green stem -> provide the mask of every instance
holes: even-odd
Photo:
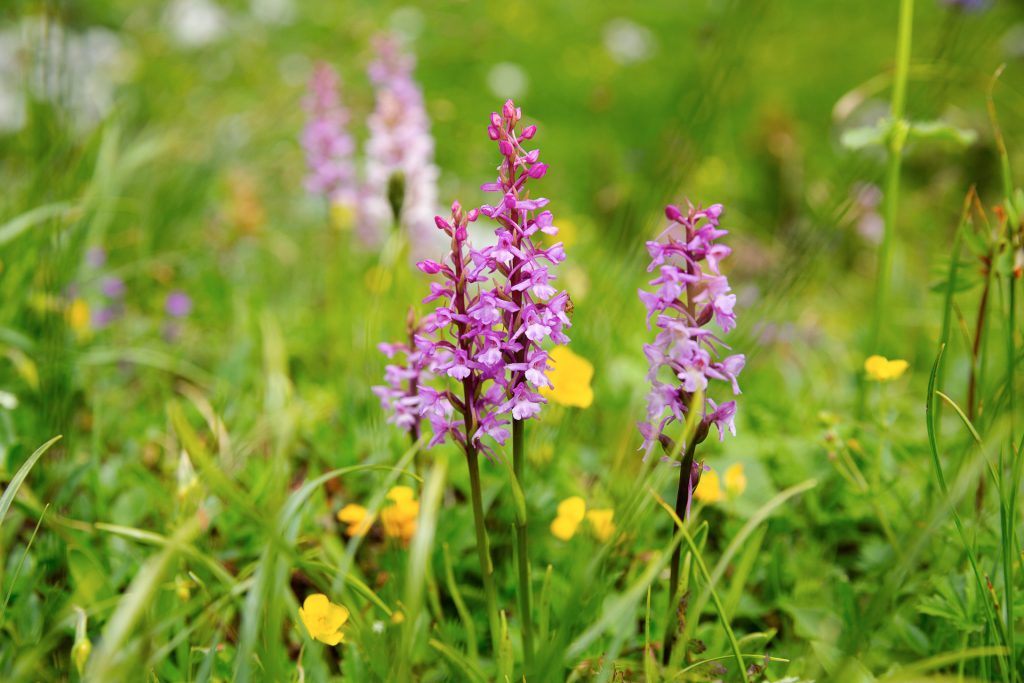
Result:
[[[995,252],[993,247],[988,256],[986,265],[987,273],[980,301],[973,345],[971,351],[971,363],[968,384],[967,404],[966,409],[968,419],[973,423],[980,412],[980,403],[976,398],[980,392],[978,388],[979,383],[984,380],[987,355],[988,303],[991,288],[995,258]],[[980,515],[984,502],[986,487],[986,479],[983,473],[979,478],[975,496],[975,504],[976,512]]]
[[[668,665],[671,659],[671,655],[678,628],[678,601],[677,597],[681,559],[681,546],[677,545],[674,549],[670,564],[670,574],[668,616],[667,628],[664,640],[663,659],[663,664]],[[681,465],[675,507],[675,513],[679,519],[685,521],[687,508],[689,505],[691,492],[689,483],[693,465],[696,443],[692,435]]]
[[[472,506],[476,536],[476,542],[486,602],[492,642],[493,651],[496,657],[500,647],[501,630],[499,624],[496,593],[493,576],[493,563],[491,559],[488,539],[484,523],[478,451],[471,444],[466,446],[467,465],[469,470]]]
[[[525,670],[528,675],[532,671],[534,655],[532,626],[532,598],[528,548],[528,530],[524,519],[516,522],[517,557],[519,590],[520,619]],[[513,461],[513,473],[521,490],[523,486],[525,465],[524,446],[524,421],[514,419],[512,425]]]
[[[1006,492],[1006,500],[1001,506],[1001,518],[1003,522],[1003,545],[1004,600],[1006,607],[1007,640],[1011,659],[1016,659],[1015,628],[1015,612],[1014,559],[1016,555],[1016,532],[1015,528],[1016,510],[1016,499],[1019,485],[1018,472],[1018,465],[1015,448],[1015,385],[1014,380],[1015,370],[1015,349],[1014,338],[1016,297],[1014,287],[1015,279],[1012,273],[1008,276],[1008,300],[1007,369],[1009,428],[1008,454],[1010,459],[1010,483],[1002,482],[1000,488]],[[1013,249],[1012,230],[1009,230],[1008,248]],[[1001,465],[999,474],[1002,479],[1006,474],[1006,470]],[[1014,680],[1020,680],[1020,672],[1014,674]]]
[[[886,173],[884,203],[884,231],[879,253],[875,292],[875,304],[870,331],[868,352],[875,354],[878,350],[888,296],[889,282],[889,272],[891,268],[893,238],[897,217],[903,148],[907,137],[908,123],[904,120],[907,84],[911,50],[913,18],[913,0],[901,0],[900,7],[896,60],[891,105],[892,126],[888,142],[888,164]]]

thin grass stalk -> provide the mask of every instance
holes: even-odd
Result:
[[[449,544],[443,543],[442,548],[446,581],[450,596],[462,623],[464,629],[468,654],[472,660],[476,660],[478,656],[478,651],[476,631],[472,616],[463,599],[455,577],[451,559]]]
[[[939,344],[940,350],[948,345],[951,334],[954,298],[959,272],[959,261],[964,231],[969,227],[971,207],[977,200],[976,188],[972,186],[965,197],[957,229],[954,235],[954,241],[944,295],[943,314],[943,319]],[[942,390],[946,356],[939,351],[937,358],[935,388]],[[932,429],[938,431],[938,424],[941,414],[941,405],[940,403],[932,417]]]
[[[941,345],[930,375],[926,403],[926,421],[929,444],[936,476],[942,495],[949,498],[949,489],[943,472],[938,449],[938,432],[935,417],[937,403],[936,398],[941,393],[935,388],[938,371],[945,346]],[[952,506],[951,513],[955,527],[963,545],[976,582],[979,595],[984,596],[986,592],[986,581],[980,569],[971,543],[968,541],[964,527],[955,506]],[[989,627],[993,627],[998,617],[994,612],[990,603],[985,601]],[[1004,680],[1008,680],[1003,661],[999,660],[1004,672]],[[1008,644],[1008,640],[1004,638],[1004,645]]]
[[[1020,455],[1015,448],[1016,434],[1015,425],[1016,415],[1015,386],[1016,355],[1015,350],[1016,312],[1016,273],[1012,271],[1007,278],[1006,355],[1006,389],[1009,422],[1008,451],[1010,459],[1010,482],[1001,481],[1000,486],[1007,493],[1000,507],[1002,539],[1004,586],[1006,610],[1007,640],[1011,662],[1016,660],[1015,631],[1014,560],[1016,556],[1017,540],[1014,525],[1016,518],[1016,502],[1020,484]],[[1014,247],[1014,230],[1019,229],[1020,221],[1014,201],[1014,185],[1009,157],[997,115],[994,98],[994,88],[1006,65],[1001,65],[994,73],[987,92],[986,104],[1000,161],[1001,176],[1008,218],[1006,222],[1006,248],[1012,251]],[[1006,472],[1001,462],[999,471],[1002,478]],[[1014,680],[1020,680],[1020,672],[1015,672]]]
[[[1014,563],[1016,555],[1016,535],[1014,526],[1017,490],[1017,471],[1014,442],[1014,367],[1015,359],[1013,333],[1014,280],[1011,273],[1007,283],[1007,295],[1009,310],[1006,317],[1008,333],[1006,337],[1007,365],[1007,387],[1009,434],[1006,452],[1010,460],[1010,470],[1008,474],[1002,448],[1000,452],[998,473],[1000,478],[999,487],[1003,493],[1000,498],[1001,546],[1002,552],[1004,595],[1007,643],[1011,656],[1011,660],[1015,660],[1015,650]],[[1013,681],[1020,681],[1020,672],[1014,672]]]

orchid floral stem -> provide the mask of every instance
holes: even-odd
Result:
[[[518,570],[520,618],[525,671],[528,673],[532,671],[534,650],[532,632],[532,597],[528,549],[528,529],[524,519],[516,524],[517,560]],[[524,422],[520,420],[513,420],[512,425],[513,459],[513,472],[519,486],[523,487],[525,466],[524,445]]]
[[[482,500],[482,491],[479,466],[479,455],[476,448],[470,444],[465,449],[470,478],[471,499],[476,537],[476,542],[491,634],[493,651],[497,656],[500,646],[501,630],[498,616],[497,601],[493,575],[493,566],[485,524]]]
[[[678,630],[678,601],[677,597],[681,559],[681,546],[677,545],[674,550],[670,564],[669,600],[668,609],[668,619],[663,652],[663,663],[667,665],[670,661],[674,643]],[[691,492],[690,482],[695,453],[696,441],[691,437],[690,444],[687,448],[680,469],[675,508],[676,515],[685,522],[687,510],[690,504]]]

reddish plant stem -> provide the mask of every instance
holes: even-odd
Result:
[[[991,280],[991,274],[986,272],[986,278],[980,301],[972,350],[972,360],[968,383],[967,412],[968,419],[973,423],[978,411],[976,407],[976,391],[978,366],[984,330]],[[980,513],[984,503],[986,488],[985,474],[981,473],[975,495],[975,510]],[[987,270],[991,267],[991,257],[986,257],[984,261]]]

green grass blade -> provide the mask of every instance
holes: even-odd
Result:
[[[71,205],[65,202],[57,202],[36,207],[0,225],[0,247],[4,246],[33,227],[54,218],[63,216],[70,210]]]
[[[8,511],[19,489],[36,463],[48,449],[62,437],[59,435],[54,437],[39,447],[22,465],[11,479],[0,498],[0,525],[1,527]]]
[[[691,552],[692,557],[705,581],[712,600],[728,639],[738,668],[744,683],[749,683],[749,679],[744,666],[742,653],[721,601],[711,582],[711,575],[705,563],[698,547],[686,529],[685,522],[679,518],[672,507],[652,491],[659,504],[668,511]]]
[[[478,644],[475,624],[472,616],[465,603],[455,577],[451,559],[449,546],[446,542],[442,547],[446,583],[449,594],[456,608],[464,629],[469,657],[474,660],[478,657]]]
[[[20,575],[29,552],[35,540],[46,513],[50,507],[48,503],[44,508],[37,522],[16,568],[11,577],[8,591],[0,608],[0,624],[2,624],[4,616],[18,578]]]
[[[133,669],[125,655],[129,641],[139,636],[137,629],[145,611],[149,608],[172,561],[200,532],[201,524],[198,517],[193,517],[178,529],[159,553],[148,559],[135,576],[119,602],[113,614],[107,622],[99,647],[90,661],[84,680],[96,682],[122,680]]]
[[[406,612],[402,630],[402,646],[397,658],[399,674],[397,680],[405,680],[410,670],[417,646],[418,632],[430,617],[422,615],[425,589],[429,580],[431,550],[436,532],[438,512],[444,491],[447,469],[445,460],[437,460],[426,479],[420,499],[420,508],[415,531],[408,550],[408,566],[404,591],[404,605]]]
[[[432,639],[428,641],[429,646],[433,648],[451,664],[455,666],[458,672],[462,674],[466,679],[475,683],[486,683],[487,680],[483,673],[478,667],[475,662],[456,650],[436,639]]]

